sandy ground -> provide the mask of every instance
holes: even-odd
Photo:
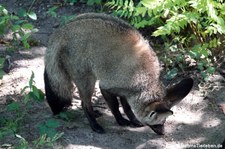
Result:
[[[77,149],[131,149],[135,148],[140,149],[151,149],[149,148],[164,149],[201,148],[206,148],[208,147],[203,145],[212,145],[211,148],[218,148],[225,138],[225,116],[220,107],[220,104],[225,103],[225,84],[221,80],[217,81],[215,80],[209,84],[211,85],[198,86],[199,81],[195,80],[195,86],[189,95],[181,102],[177,106],[173,107],[174,115],[168,118],[165,125],[165,135],[161,136],[157,135],[148,127],[135,128],[119,126],[105,104],[102,96],[99,91],[97,84],[96,87],[96,91],[93,96],[94,107],[104,114],[98,118],[99,123],[105,128],[106,132],[105,134],[97,134],[90,129],[88,122],[81,108],[79,97],[77,92],[74,93],[73,109],[75,119],[71,122],[60,120],[59,121],[63,124],[60,129],[65,133],[60,140],[56,142],[54,148]],[[39,46],[33,47],[28,51],[23,51],[17,52],[11,57],[13,62],[13,68],[9,74],[5,75],[0,85],[0,108],[4,107],[8,100],[19,100],[22,98],[20,94],[21,89],[27,85],[32,71],[35,73],[35,78],[36,86],[44,91],[43,74],[44,67],[43,58],[49,33],[53,30],[55,22],[43,17],[37,22],[40,32],[33,37],[40,42]],[[50,109],[45,102],[34,106],[30,113],[22,134],[26,139],[31,140],[37,136],[37,132],[36,127],[38,123],[44,121],[53,117]],[[0,140],[0,146],[5,143],[12,143],[15,141],[8,138]],[[0,45],[0,49],[4,51],[4,45]],[[5,0],[4,2],[9,5]],[[217,78],[217,76],[212,77]]]

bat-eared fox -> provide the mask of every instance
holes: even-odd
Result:
[[[96,121],[96,114],[93,109],[91,101],[95,86],[96,80],[99,80],[99,86],[102,94],[111,111],[119,125],[125,126],[130,125],[138,127],[145,125],[149,125],[156,134],[163,134],[164,123],[167,117],[173,113],[170,109],[187,95],[190,91],[193,85],[193,80],[189,78],[183,80],[169,88],[164,87],[160,80],[160,66],[159,61],[155,53],[148,43],[139,32],[126,22],[118,18],[105,14],[87,13],[79,15],[75,19],[64,26],[54,31],[49,40],[49,45],[45,57],[45,70],[44,75],[46,99],[54,115],[58,114],[67,107],[71,105],[74,88],[74,83],[79,91],[80,98],[82,102],[82,107],[91,127],[95,132],[104,133],[104,128]],[[124,118],[119,111],[119,104],[120,102],[128,119]]]

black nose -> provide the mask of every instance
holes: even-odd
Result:
[[[160,135],[164,135],[164,125],[163,124],[159,124],[157,125],[148,125],[156,134]]]

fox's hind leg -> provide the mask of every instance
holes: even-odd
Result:
[[[84,76],[77,78],[74,79],[76,85],[78,89],[80,97],[82,101],[82,107],[86,116],[93,131],[97,132],[98,133],[103,133],[105,132],[103,128],[97,122],[95,117],[96,115],[93,109],[91,101],[95,86],[96,78],[94,76],[90,75],[84,75]]]
[[[105,90],[100,87],[101,91],[101,92],[109,107],[116,120],[119,125],[124,126],[128,126],[132,123],[130,121],[124,118],[123,117],[119,110],[119,103],[116,95],[115,95],[111,93],[107,90]]]

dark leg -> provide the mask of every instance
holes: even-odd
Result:
[[[67,94],[68,98],[66,98],[61,97],[54,91],[53,90],[50,83],[49,77],[45,69],[44,73],[44,77],[45,89],[46,99],[54,115],[58,114],[64,109],[70,106],[71,106],[72,96]],[[70,86],[67,87],[70,88]],[[69,94],[69,92],[67,93]],[[72,92],[71,93],[72,95]]]
[[[96,115],[93,109],[91,101],[92,95],[94,91],[95,84],[95,80],[96,81],[94,76],[84,76],[81,78],[73,79],[78,81],[75,82],[75,83],[78,89],[80,97],[82,101],[82,107],[86,116],[93,131],[94,131],[98,133],[103,133],[105,132],[103,128],[98,124],[96,119],[95,117]]]
[[[91,108],[88,108],[87,104],[84,104],[84,102],[82,102],[82,106],[85,114],[89,122],[90,126],[92,129],[94,131],[98,133],[103,133],[105,132],[103,128],[98,124],[96,118],[95,119],[95,114],[91,106]]]
[[[119,125],[123,126],[127,126],[131,124],[130,121],[122,117],[122,116],[119,110],[119,103],[116,95],[113,94],[107,91],[108,90],[101,89],[101,92],[107,103],[110,109],[116,120]]]
[[[132,125],[136,127],[141,127],[144,125],[142,123],[138,121],[131,109],[131,108],[126,99],[127,98],[121,97],[120,96],[120,100],[123,108],[124,110],[124,111],[131,122]]]

